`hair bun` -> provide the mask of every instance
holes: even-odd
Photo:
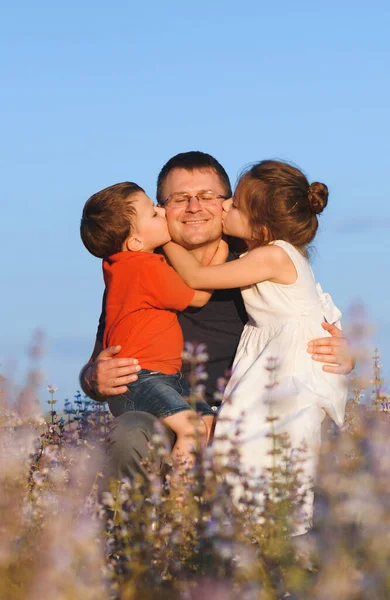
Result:
[[[322,183],[318,182],[314,182],[309,185],[308,194],[308,199],[311,209],[314,214],[318,214],[322,212],[327,205],[328,199],[328,189],[326,185]]]

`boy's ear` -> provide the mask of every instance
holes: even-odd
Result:
[[[128,251],[138,252],[143,251],[144,247],[144,244],[142,239],[138,236],[134,235],[127,238],[125,242],[125,246]]]

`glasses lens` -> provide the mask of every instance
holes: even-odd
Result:
[[[182,194],[173,194],[168,200],[170,203],[176,206],[183,206],[188,203],[189,197],[188,195]]]
[[[211,204],[215,204],[218,200],[218,195],[211,191],[206,191],[204,192],[200,192],[196,195],[190,196],[190,194],[173,194],[168,198],[166,203],[179,207],[180,206],[184,206],[190,202],[191,198],[197,198],[200,203],[204,205]]]
[[[197,193],[198,200],[203,204],[211,204],[215,203],[217,199],[217,195],[213,192],[202,192],[198,194]]]

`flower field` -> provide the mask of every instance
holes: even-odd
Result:
[[[77,393],[73,403],[67,402],[64,411],[57,415],[56,386],[49,386],[48,414],[43,418],[36,400],[37,379],[32,372],[25,387],[15,401],[11,401],[4,379],[1,399],[0,426],[1,493],[0,498],[0,599],[5,600],[81,600],[218,599],[268,600],[281,599],[336,600],[386,599],[390,597],[390,465],[387,457],[390,408],[382,388],[379,357],[374,355],[374,372],[365,404],[361,403],[362,392],[358,387],[351,393],[345,425],[341,431],[326,422],[316,489],[315,525],[311,533],[301,539],[291,538],[290,533],[305,500],[299,485],[300,466],[305,459],[305,451],[291,453],[288,439],[274,435],[273,465],[253,490],[249,483],[239,512],[232,501],[232,478],[241,479],[239,444],[225,465],[216,465],[209,451],[196,450],[194,467],[185,484],[185,499],[180,504],[170,490],[170,459],[161,431],[156,431],[148,463],[149,481],[112,481],[109,490],[102,490],[101,475],[105,436],[111,420],[104,405],[93,402]],[[162,481],[153,459],[156,453],[166,461],[166,476]],[[195,357],[193,382],[195,395],[203,373]],[[264,499],[260,518],[253,519],[256,507],[253,498],[260,493]]]

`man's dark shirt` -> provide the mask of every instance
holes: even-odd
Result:
[[[184,340],[189,342],[206,344],[209,357],[206,367],[208,378],[205,383],[206,389],[206,401],[211,405],[215,404],[214,397],[217,379],[223,376],[231,366],[242,331],[243,327],[247,320],[246,313],[239,288],[224,290],[216,290],[206,305],[200,308],[189,307],[178,315],[183,332]],[[105,296],[104,294],[102,311],[97,332],[97,340],[102,342],[105,324]],[[235,259],[234,254],[229,254],[228,261]],[[183,364],[183,372],[186,373],[186,366]]]

